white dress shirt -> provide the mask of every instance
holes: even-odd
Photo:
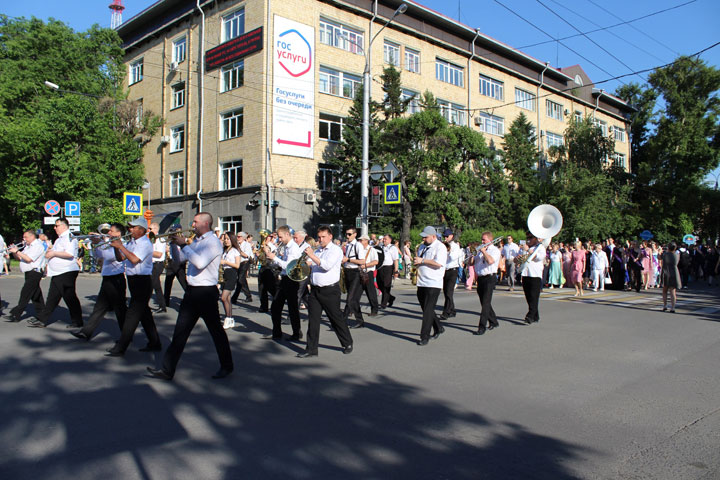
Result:
[[[491,264],[487,263],[484,255],[480,252],[476,255],[474,263],[474,268],[477,276],[483,276],[497,273],[501,256],[500,250],[495,245],[489,245],[486,250],[495,262]]]
[[[233,247],[228,250],[223,251],[221,259],[234,264],[238,257],[242,258],[239,252],[236,248]],[[224,264],[222,268],[235,268],[230,265]]]
[[[109,246],[103,247],[95,248],[95,256],[103,261],[102,265],[101,276],[109,276],[125,273],[125,265],[123,261],[118,261],[115,255],[115,249]]]
[[[126,249],[128,250],[140,259],[140,262],[136,265],[126,259],[125,262],[125,272],[127,276],[146,275],[152,275],[152,254],[154,250],[153,245],[147,236],[144,235],[138,239],[130,239],[125,245]]]
[[[593,251],[591,259],[592,267],[593,265],[593,270],[599,271],[603,271],[608,268],[608,260],[607,256],[604,251],[596,252],[598,251]]]
[[[388,246],[384,244],[383,248],[384,254],[384,258],[382,266],[392,266],[396,260],[399,260],[399,251],[395,245],[392,244]]]
[[[313,261],[311,264],[311,285],[318,287],[322,287],[332,285],[339,282],[340,274],[340,269],[343,256],[342,249],[338,246],[331,242],[325,248],[317,247],[313,253],[322,261],[317,266]]]
[[[274,263],[278,265],[282,268],[281,276],[287,276],[285,271],[288,264],[291,261],[299,258],[301,254],[299,246],[292,239],[283,250],[281,255],[276,255],[273,260]]]
[[[417,287],[443,288],[443,280],[448,253],[445,244],[436,239],[431,245],[427,246],[423,244],[418,255],[425,260],[433,260],[440,264],[441,268],[436,268],[421,264],[422,265],[418,265]]]
[[[175,244],[172,246],[174,258],[181,262],[188,261],[186,276],[188,284],[192,286],[216,286],[218,282],[219,268],[221,256],[223,252],[222,243],[212,231],[209,231],[194,240],[191,244],[185,246],[181,249]]]
[[[29,262],[20,261],[20,271],[23,273],[30,271],[41,271],[44,261],[45,248],[41,241],[37,238],[23,249],[22,253],[28,256],[33,261]]]
[[[70,259],[58,257],[54,257],[48,260],[47,276],[50,277],[73,271],[79,271],[80,269],[77,263],[78,247],[78,241],[72,237],[69,230],[65,230],[54,243],[52,247],[52,251],[69,253],[73,256]]]
[[[508,261],[512,261],[519,253],[519,247],[516,243],[512,242],[512,243],[504,245],[502,249],[502,256]]]
[[[254,255],[253,254],[253,249],[251,243],[246,240],[239,245],[241,253],[246,253],[247,257],[242,257],[244,256],[240,255],[240,262],[241,264],[248,261],[252,260]]]
[[[162,254],[161,257],[153,257],[153,263],[158,262],[164,262],[166,255],[166,244],[164,239],[157,238],[154,243],[153,248],[154,252],[159,252]]]
[[[450,241],[450,250],[448,253],[448,258],[446,268],[447,269],[459,268],[461,265],[461,260],[463,256],[463,253],[459,246],[455,241]]]
[[[366,264],[374,261],[378,261],[378,255],[377,251],[373,246],[369,246],[367,251],[365,253],[365,260]],[[365,268],[365,271],[371,272],[376,270],[377,265]]]
[[[365,251],[361,243],[355,240],[346,245],[346,249],[345,256],[349,259],[364,259]],[[343,268],[354,269],[358,269],[359,265],[349,262],[343,264]]]
[[[546,257],[546,251],[544,246],[540,242],[535,248],[537,249],[537,253],[533,259],[525,264],[526,266],[523,272],[521,276],[528,277],[542,278],[544,267],[544,261]],[[532,255],[533,249],[529,249],[529,254]]]

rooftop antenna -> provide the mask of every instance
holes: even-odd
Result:
[[[114,29],[118,28],[122,23],[122,11],[126,8],[122,4],[122,0],[113,0],[113,4],[108,5],[112,12],[111,17],[111,23],[110,28]]]

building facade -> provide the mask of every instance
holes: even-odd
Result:
[[[594,87],[580,65],[559,70],[414,2],[389,0],[219,0],[200,2],[201,10],[193,0],[161,0],[117,28],[126,49],[128,98],[138,101],[138,114],[152,112],[165,120],[162,131],[145,146],[144,162],[155,213],[180,211],[185,225],[200,208],[213,214],[220,228],[252,232],[285,224],[313,231],[320,222],[333,223],[332,209],[323,208],[323,201],[331,201],[333,172],[325,160],[341,138],[343,118],[347,116],[356,91],[361,88],[367,53],[373,79],[390,63],[401,70],[404,96],[433,92],[447,120],[483,132],[489,145],[501,148],[506,129],[522,111],[535,126],[541,151],[563,142],[563,133],[572,119],[590,116],[616,141],[616,156],[608,160],[630,170],[629,116],[631,109],[624,101]],[[375,37],[403,2],[409,7]],[[377,84],[372,89],[373,98],[381,100],[382,91]],[[417,102],[410,102],[409,114],[419,108]]]

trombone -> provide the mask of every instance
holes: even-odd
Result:
[[[156,239],[171,237],[180,235],[185,237],[186,239],[191,240],[195,237],[195,233],[194,229],[189,229],[185,230],[175,230],[171,231],[161,234],[156,235],[151,232],[147,235],[153,243]]]

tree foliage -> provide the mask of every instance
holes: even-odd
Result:
[[[504,138],[504,142],[502,156],[508,176],[509,208],[506,214],[509,224],[516,228],[524,228],[528,214],[534,207],[540,203],[540,179],[537,167],[539,156],[536,137],[533,126],[523,112],[518,117],[514,120]]]

